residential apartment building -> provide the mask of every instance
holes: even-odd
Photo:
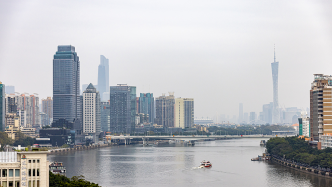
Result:
[[[130,133],[135,131],[135,126],[136,104],[136,87],[134,86],[129,86],[126,84],[119,84],[116,86],[111,86],[110,89],[110,132],[115,133]]]
[[[90,83],[89,85],[83,93],[83,133],[86,135],[92,136],[93,138],[93,142],[97,143],[98,142],[98,138],[101,131],[101,124],[100,103],[100,97],[99,93],[94,86]]]
[[[322,135],[325,134],[332,134],[332,76],[328,75],[318,74],[314,74],[314,80],[311,84],[310,97],[310,137],[317,141],[321,141]]]
[[[165,96],[165,94],[164,94],[156,99],[156,116],[155,123],[159,124],[157,125],[161,125],[165,128],[170,127],[174,127],[174,118],[175,120],[174,112],[175,100],[174,93],[170,92],[169,91],[169,96]]]
[[[46,114],[46,118],[48,119],[48,124],[49,126],[52,122],[53,118],[53,101],[51,97],[47,97],[46,99],[42,99],[42,112]]]
[[[5,187],[33,187],[49,187],[49,162],[47,158],[48,151],[23,151],[21,152],[0,152],[0,175],[1,173],[0,182],[0,186]]]
[[[175,127],[182,128],[182,129],[187,128],[191,128],[194,124],[194,99],[190,98],[176,98],[175,101]]]

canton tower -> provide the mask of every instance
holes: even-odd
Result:
[[[279,123],[280,117],[279,113],[278,98],[278,74],[279,62],[276,62],[275,49],[274,47],[274,62],[271,63],[272,72],[273,84],[273,108],[272,123],[274,124]]]

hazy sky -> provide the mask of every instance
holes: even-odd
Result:
[[[80,58],[81,66],[81,84],[96,83],[100,55],[106,56],[110,62],[110,85],[126,83],[137,87],[137,94],[144,92],[152,92],[156,96],[172,91],[176,97],[187,97],[195,99],[195,117],[212,116],[223,114],[238,115],[238,103],[243,102],[245,112],[262,111],[262,104],[272,102],[272,82],[271,63],[273,59],[273,46],[276,45],[276,56],[279,63],[279,102],[282,107],[309,107],[309,92],[314,73],[332,74],[332,2],[324,0],[273,1],[237,0],[231,1],[175,0],[142,1],[137,0],[117,1],[58,1],[7,1],[1,0],[0,5],[0,81],[7,85],[14,85],[17,92],[38,93],[41,99],[52,95],[53,56],[59,45],[74,45]]]

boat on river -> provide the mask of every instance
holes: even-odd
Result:
[[[209,161],[205,161],[204,159],[201,163],[200,168],[208,168],[212,167],[212,163]]]

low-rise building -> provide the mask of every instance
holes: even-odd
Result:
[[[26,187],[30,186],[39,187],[49,187],[49,162],[47,158],[48,151],[26,151],[28,152],[22,151],[24,152],[0,152],[0,172],[1,176],[0,179],[0,185],[3,187]]]

